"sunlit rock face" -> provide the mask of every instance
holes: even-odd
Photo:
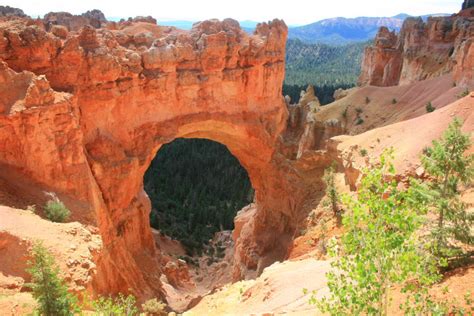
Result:
[[[241,223],[236,242],[234,278],[238,279],[257,274],[274,261],[283,259],[299,218],[303,203],[311,187],[301,181],[301,174],[283,149],[281,133],[286,129],[288,113],[282,94],[287,26],[278,20],[258,25],[254,35],[247,35],[233,19],[199,22],[188,32],[173,28],[160,26],[146,19],[116,23],[102,21],[100,15],[92,13],[85,18],[100,20],[100,25],[72,26],[73,20],[68,14],[50,14],[45,21],[11,17],[0,19],[0,163],[4,168],[18,171],[27,178],[68,197],[73,219],[98,225],[105,247],[97,264],[97,277],[93,280],[95,291],[111,293],[132,290],[139,298],[154,297],[161,291],[159,255],[149,228],[150,201],[143,189],[143,175],[161,145],[179,137],[206,138],[225,144],[247,171],[256,192],[256,204],[254,214]]]
[[[379,31],[376,37],[374,45],[367,47],[364,55],[361,74],[359,80],[359,85],[391,86],[406,84],[443,75],[447,73],[453,72],[456,83],[460,85],[468,85],[473,83],[474,77],[473,60],[474,20],[474,10],[463,10],[459,14],[447,17],[430,17],[426,23],[420,18],[406,18],[399,35],[383,27]]]

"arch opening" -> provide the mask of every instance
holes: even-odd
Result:
[[[178,138],[160,148],[144,175],[144,188],[151,202],[150,225],[161,233],[181,243],[187,255],[191,257],[204,255],[208,255],[214,250],[208,246],[217,232],[232,231],[234,227],[234,218],[239,210],[253,201],[254,192],[247,172],[233,155],[229,151],[226,146],[212,140],[193,138]]]
[[[210,290],[232,282],[235,278],[234,263],[237,238],[234,234],[234,222],[239,211],[247,209],[249,204],[254,205],[255,193],[251,180],[252,175],[237,157],[242,158],[241,152],[237,150],[237,156],[234,147],[230,149],[225,145],[214,138],[203,135],[185,135],[185,138],[174,138],[171,142],[160,145],[143,176],[143,189],[146,193],[150,202],[149,221],[151,232],[157,251],[157,262],[165,278],[160,279],[166,288],[166,283],[173,288],[173,292],[166,291],[165,296],[168,303],[173,309],[181,311],[186,310],[192,299],[200,297]]]

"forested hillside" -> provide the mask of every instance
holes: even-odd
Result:
[[[293,102],[297,102],[299,98],[299,91],[306,88],[308,84],[315,86],[316,93],[322,104],[326,104],[333,101],[332,97],[334,90],[341,87],[347,88],[355,85],[360,71],[360,66],[363,53],[365,47],[369,42],[349,44],[344,46],[331,46],[323,44],[308,44],[298,40],[289,39],[287,43],[286,68],[286,74],[283,92],[291,96]]]
[[[209,241],[217,231],[233,229],[233,220],[238,210],[253,201],[253,191],[247,173],[236,159],[225,146],[212,141],[201,139],[178,139],[169,144],[163,145],[147,171],[144,178],[145,190],[152,201],[151,225],[167,235],[181,241],[191,255],[195,251],[199,253],[203,245]]]
[[[306,44],[299,40],[288,40],[287,44],[286,67],[286,73],[285,84],[301,84],[316,83],[320,85],[354,84],[360,72],[360,67],[363,51],[368,42],[359,43],[342,46],[331,46],[323,44]]]

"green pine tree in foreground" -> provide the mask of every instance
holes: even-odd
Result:
[[[52,256],[41,243],[35,243],[30,253],[32,260],[28,262],[29,266],[27,270],[31,275],[31,282],[27,286],[31,288],[33,297],[37,300],[38,304],[36,314],[47,316],[65,316],[74,315],[78,310],[76,303],[77,298],[68,292],[66,284],[59,276],[59,270]]]
[[[432,252],[447,264],[450,259],[465,258],[473,254],[464,251],[462,245],[474,245],[474,237],[472,233],[472,228],[474,224],[474,214],[468,213],[466,204],[461,201],[459,189],[461,185],[468,186],[472,185],[474,174],[474,155],[465,154],[472,144],[470,136],[461,132],[462,122],[455,118],[439,140],[433,141],[432,147],[426,149],[422,158],[423,167],[433,180],[428,183],[429,199],[437,217],[437,222],[431,230],[432,240]]]

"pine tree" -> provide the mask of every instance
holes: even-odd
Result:
[[[331,204],[331,206],[333,213],[337,220],[339,226],[340,222],[340,217],[338,205],[339,199],[339,195],[336,188],[335,183],[335,170],[336,166],[334,162],[332,165],[325,170],[323,178],[326,187],[325,192],[326,190],[326,195],[329,199]]]
[[[431,201],[437,215],[437,221],[436,228],[432,230],[433,244],[433,253],[441,258],[448,259],[457,256],[462,253],[459,243],[474,245],[474,237],[471,232],[474,222],[474,215],[466,212],[466,205],[460,200],[459,185],[472,185],[474,174],[474,155],[466,155],[466,151],[470,148],[471,144],[470,136],[462,133],[461,129],[462,123],[457,117],[449,126],[440,140],[433,141],[432,147],[426,149],[422,159],[423,166],[432,179],[429,185],[431,192]]]
[[[77,312],[76,297],[68,293],[66,284],[59,276],[59,270],[51,255],[41,243],[36,243],[33,247],[30,254],[32,259],[29,263],[29,267],[27,270],[31,275],[31,283],[26,285],[32,289],[33,296],[38,302],[37,312],[41,315],[48,316],[70,316]]]

